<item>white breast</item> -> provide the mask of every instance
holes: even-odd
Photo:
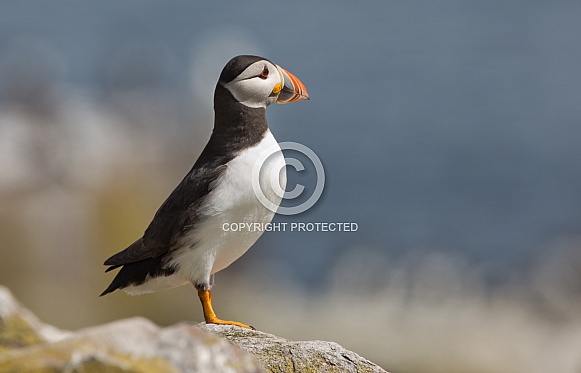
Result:
[[[264,232],[257,230],[233,231],[226,228],[232,223],[269,223],[275,214],[261,204],[253,190],[252,171],[257,161],[266,159],[262,166],[260,174],[260,185],[264,195],[276,205],[280,205],[281,197],[274,191],[277,186],[283,190],[286,186],[286,174],[284,158],[279,146],[269,130],[262,141],[254,147],[244,150],[228,163],[226,171],[217,181],[207,198],[200,221],[195,226],[191,234],[185,237],[183,241],[184,247],[171,263],[178,264],[179,272],[182,276],[193,282],[205,282],[210,275],[224,269],[246,252]]]

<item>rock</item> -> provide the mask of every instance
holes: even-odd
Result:
[[[182,323],[162,328],[143,318],[130,318],[73,332],[63,331],[43,323],[15,300],[9,290],[0,286],[0,372],[75,372],[79,373],[90,372],[154,373],[161,372],[262,372],[266,371],[275,372],[386,372],[380,367],[332,342],[315,341],[307,342],[295,342],[262,332],[243,329],[238,327],[200,324],[196,327],[190,324]]]
[[[357,354],[344,348],[337,343],[322,341],[293,341],[262,332],[235,327],[210,324],[198,324],[200,329],[223,336],[233,344],[255,356],[269,372],[377,372],[386,372],[382,368]]]
[[[263,372],[260,363],[250,354],[232,345],[219,336],[210,334],[184,323],[162,328],[143,318],[131,318],[81,330],[74,333],[62,331],[41,322],[29,311],[19,304],[8,290],[0,285],[0,372],[89,372],[155,373],[160,372]]]
[[[0,286],[0,354],[4,351],[61,340],[73,334],[72,333],[63,331],[43,323],[32,313],[15,300],[10,291],[4,287]]]

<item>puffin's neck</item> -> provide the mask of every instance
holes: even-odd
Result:
[[[264,137],[268,130],[268,126],[265,113],[265,108],[250,108],[238,102],[229,91],[220,84],[218,84],[215,91],[214,102],[214,110],[215,114],[214,127],[210,142],[215,142],[224,144],[228,144],[228,151],[240,150],[258,144]]]

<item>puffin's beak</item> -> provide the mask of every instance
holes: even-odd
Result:
[[[303,83],[295,76],[289,72],[280,67],[281,66],[276,65],[277,68],[281,77],[281,83],[279,87],[278,83],[273,93],[278,93],[276,103],[281,104],[298,101],[305,100],[309,100],[309,98],[307,90]]]

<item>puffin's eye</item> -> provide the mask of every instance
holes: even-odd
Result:
[[[265,66],[262,71],[260,75],[258,76],[262,79],[267,79],[269,74],[269,70],[267,66]]]

